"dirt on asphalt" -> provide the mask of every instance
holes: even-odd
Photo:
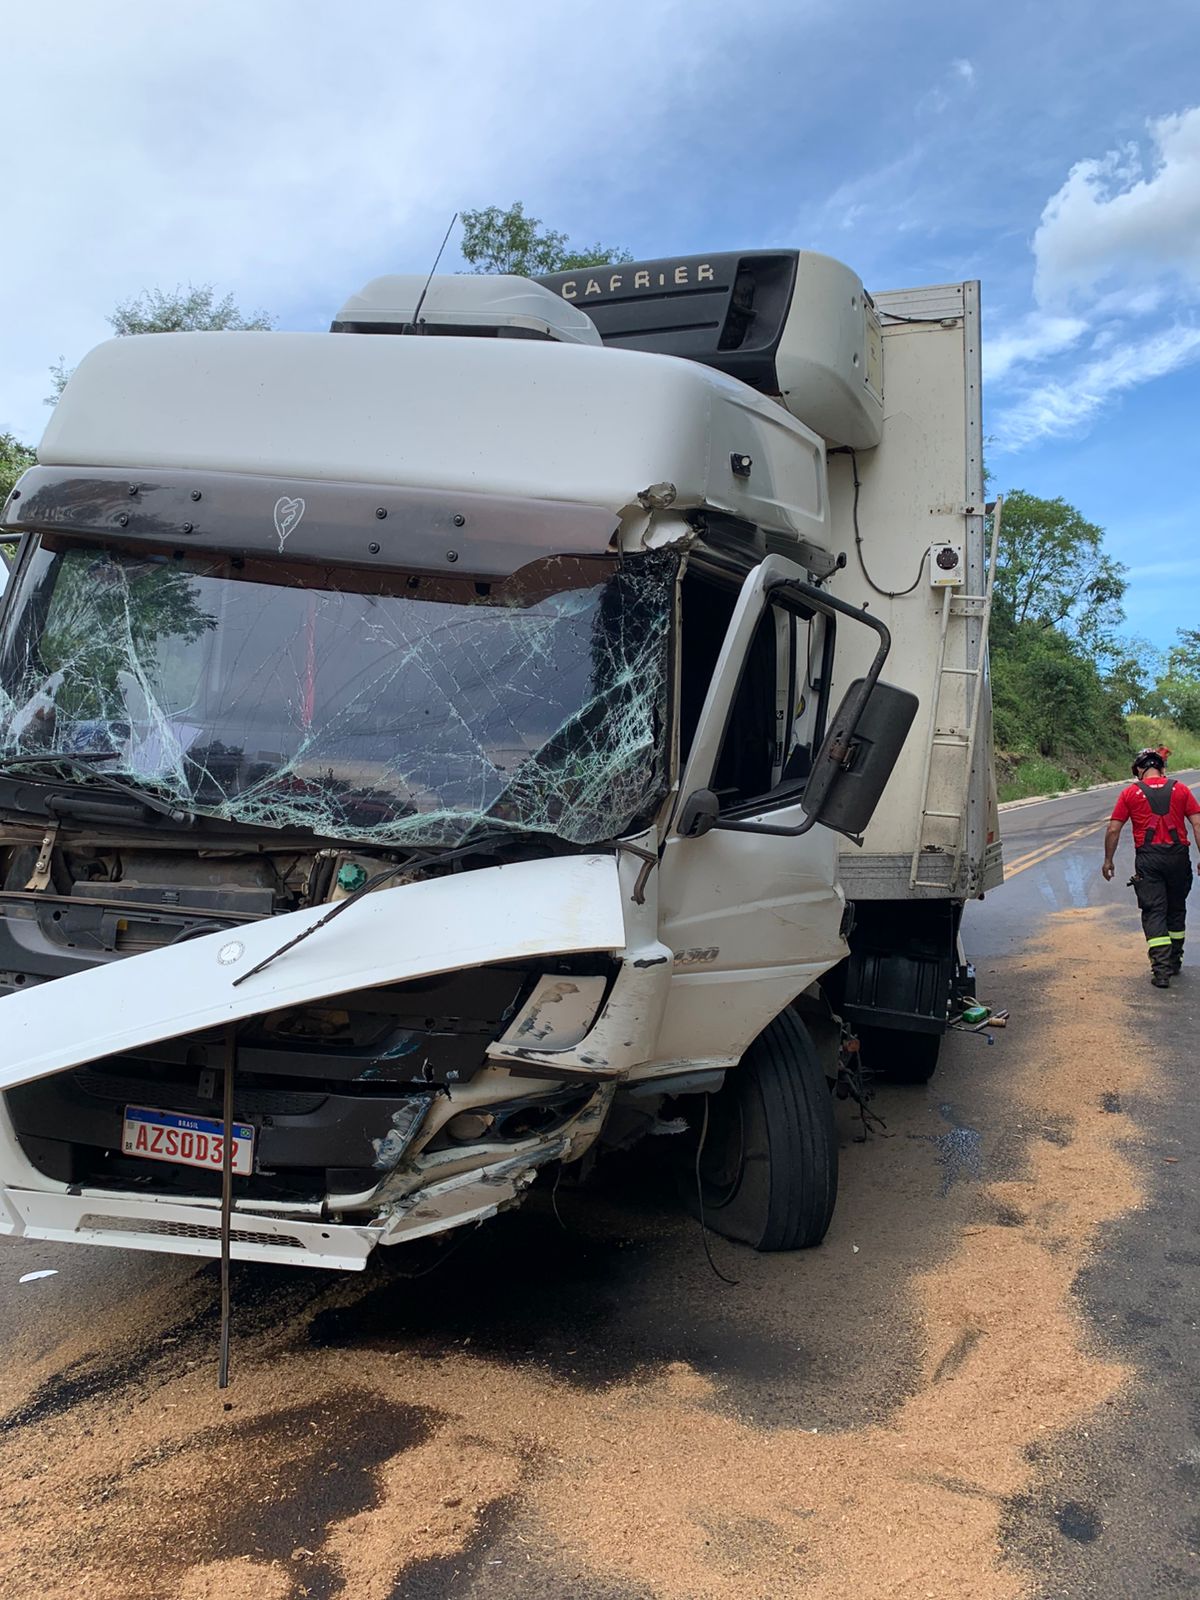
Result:
[[[596,1200],[562,1196],[568,1234],[537,1208],[491,1224],[431,1276],[412,1281],[395,1264],[346,1280],[250,1268],[238,1274],[234,1387],[215,1389],[212,1268],[206,1266],[144,1289],[98,1328],[81,1302],[60,1330],[8,1351],[0,1383],[0,1590],[7,1600],[332,1600],[566,1594],[616,1600],[735,1600],[771,1596],[1017,1600],[1038,1580],[1001,1543],[1006,1508],[1030,1487],[1038,1444],[1111,1405],[1127,1373],[1090,1344],[1071,1291],[1102,1227],[1141,1202],[1122,1099],[1154,1090],[1151,1059],[1128,1034],[1124,998],[1142,977],[1140,953],[1125,935],[1109,936],[1110,911],[1074,908],[1049,917],[1041,942],[993,965],[987,984],[1001,1004],[1007,974],[1038,997],[993,1045],[959,1035],[930,1091],[882,1091],[886,1131],[843,1150],[843,1202],[822,1251],[767,1259],[713,1243],[736,1287],[707,1277],[693,1227],[664,1198],[609,1183]]]

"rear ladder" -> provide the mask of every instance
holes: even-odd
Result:
[[[987,638],[992,605],[996,559],[1003,503],[998,496],[994,506],[992,532],[984,594],[978,595],[959,594],[951,587],[944,588],[938,647],[924,760],[920,810],[910,869],[910,888],[955,889],[966,844],[967,802],[975,754],[987,665]],[[971,687],[966,726],[942,725],[940,714],[944,691],[952,681]],[[968,665],[948,666],[946,659],[951,618],[978,619],[979,627],[966,630],[963,655]],[[930,808],[930,798],[936,754],[941,751],[948,753],[939,765],[943,794],[957,795],[959,809]],[[948,865],[948,879],[921,877],[922,865],[934,858]],[[953,838],[948,848],[934,836],[945,838],[948,832]],[[953,753],[961,753],[961,766]]]

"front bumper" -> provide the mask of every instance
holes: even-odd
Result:
[[[5,1044],[0,1057],[0,1167],[0,1234],[210,1257],[220,1253],[220,1207],[216,1187],[165,1187],[163,1178],[88,1162],[53,1177],[21,1143],[11,1118],[24,1084],[53,1101],[52,1075],[66,1073],[90,1081],[109,1064],[161,1056],[174,1074],[210,1070],[189,1053],[205,1030],[243,1022],[246,1091],[273,1065],[252,1052],[280,1047],[255,1041],[252,1019],[303,1005],[350,1003],[340,997],[462,972],[469,962],[544,969],[525,1005],[497,1038],[491,1013],[477,1015],[478,1068],[442,1071],[432,1049],[391,1071],[431,1098],[432,1111],[411,1143],[363,1126],[360,1157],[337,1150],[338,1170],[314,1147],[314,1183],[275,1184],[304,1129],[305,1112],[271,1104],[260,1128],[259,1152],[280,1164],[253,1193],[235,1186],[231,1252],[235,1258],[359,1270],[375,1246],[402,1243],[486,1219],[518,1200],[547,1162],[578,1160],[600,1134],[618,1086],[651,1060],[671,981],[671,952],[656,940],[656,905],[633,892],[643,862],[633,855],[557,858],[462,874],[462,881],[432,880],[369,896],[332,931],[289,951],[252,981],[264,991],[251,997],[228,974],[276,948],[287,916],[240,930],[234,942],[219,933],[51,983],[4,999]],[[460,1143],[440,1130],[461,1113],[488,1119],[500,1103],[527,1100],[532,1110],[557,1105],[554,1121],[518,1128],[496,1122],[491,1144]],[[111,1082],[103,1105],[84,1108],[109,1120],[90,1134],[103,1154],[116,1138],[125,1087]],[[48,1101],[47,1121],[21,1134],[47,1144],[70,1134]],[[131,1103],[174,1106],[173,1093],[158,1101],[139,1083]],[[611,985],[577,973],[580,962],[592,974],[614,972]],[[446,1005],[451,1032],[463,1005]],[[308,1080],[283,1086],[290,1093],[307,1089]]]
[[[361,1271],[374,1246],[402,1243],[487,1219],[518,1200],[534,1180],[540,1167],[563,1156],[568,1141],[560,1138],[429,1185],[365,1223],[324,1221],[315,1206],[302,1213],[234,1207],[231,1231],[232,1259]],[[215,1258],[220,1253],[220,1207],[215,1201],[197,1199],[186,1202],[92,1190],[70,1193],[8,1188],[0,1189],[0,1235]]]

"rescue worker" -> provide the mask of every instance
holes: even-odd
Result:
[[[1106,880],[1113,878],[1115,850],[1125,821],[1131,821],[1135,848],[1134,876],[1130,881],[1137,897],[1151,965],[1151,982],[1156,988],[1169,988],[1170,978],[1181,971],[1185,933],[1186,899],[1191,889],[1192,873],[1186,825],[1190,824],[1200,852],[1200,805],[1187,785],[1165,775],[1165,761],[1157,749],[1141,749],[1131,765],[1135,781],[1120,793],[1105,833],[1103,875]]]

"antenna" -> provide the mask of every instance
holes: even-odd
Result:
[[[412,321],[404,331],[409,332],[418,332],[419,314],[427,294],[432,278],[435,274],[442,255],[458,217],[457,210],[453,215],[419,298],[414,311]]]

